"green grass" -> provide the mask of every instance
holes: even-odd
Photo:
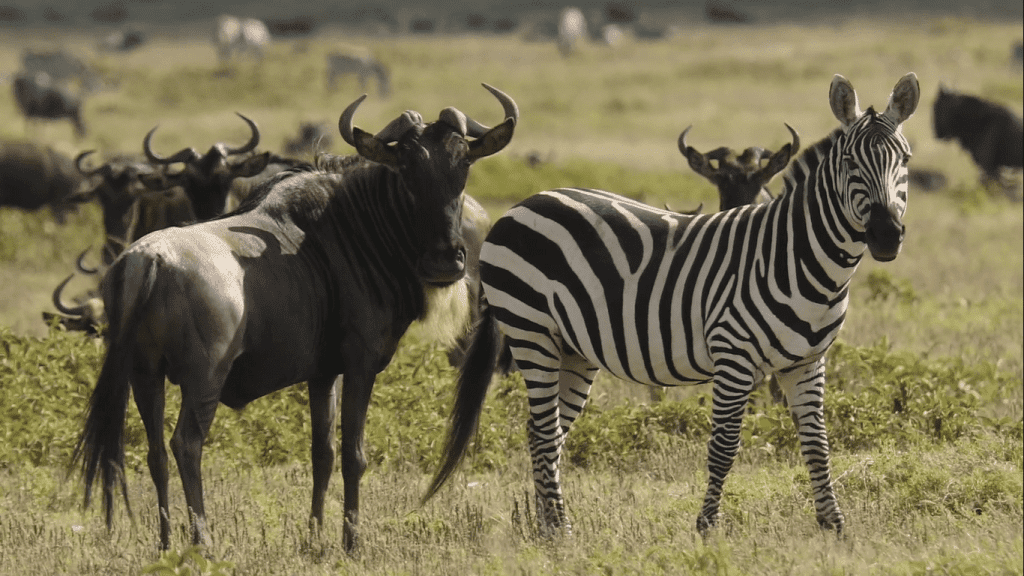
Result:
[[[187,547],[182,491],[172,462],[173,553],[161,558],[156,549],[155,495],[144,462],[144,432],[134,408],[129,408],[127,471],[134,521],[121,509],[109,535],[98,510],[80,511],[81,489],[64,471],[104,351],[100,342],[48,330],[38,318],[80,251],[102,238],[98,207],[88,206],[60,227],[47,214],[0,209],[0,502],[0,573],[153,573],[324,574],[1023,574],[1022,417],[1024,410],[1024,215],[1020,206],[979,188],[976,169],[962,149],[931,138],[931,102],[940,82],[1022,109],[1020,72],[1009,65],[1006,47],[1020,38],[1020,26],[941,18],[926,22],[850,21],[831,26],[697,27],[667,42],[628,42],[618,50],[589,45],[570,60],[559,59],[553,46],[510,38],[387,39],[351,38],[332,31],[309,42],[278,43],[263,64],[221,69],[204,35],[159,33],[151,45],[129,56],[102,56],[96,64],[121,86],[87,101],[88,137],[77,143],[64,123],[30,128],[28,134],[64,151],[138,152],[143,134],[159,123],[153,146],[161,153],[247,139],[236,110],[258,121],[266,148],[277,149],[303,119],[332,123],[359,92],[354,81],[343,82],[336,94],[324,90],[323,55],[341,43],[363,43],[392,66],[394,96],[385,102],[371,96],[357,113],[356,124],[375,131],[407,107],[430,119],[451,104],[488,125],[500,120],[500,107],[478,84],[490,82],[515,97],[523,115],[510,148],[473,166],[468,188],[495,215],[538,190],[565,185],[601,187],[678,210],[718,205],[713,187],[690,171],[675,145],[680,131],[692,123],[691,144],[705,151],[721,145],[777,147],[789,139],[782,122],[795,126],[807,146],[836,125],[826,100],[831,74],[842,73],[857,87],[862,106],[883,106],[893,85],[908,69],[917,72],[924,92],[920,109],[904,128],[915,150],[911,168],[942,169],[951,185],[931,195],[911,189],[904,252],[892,263],[864,262],[854,280],[848,320],[830,357],[826,403],[837,493],[848,519],[846,540],[819,532],[790,420],[783,410],[758,396],[744,425],[743,448],[726,485],[723,526],[705,543],[693,528],[705,485],[708,386],[673,389],[664,403],[650,407],[646,390],[600,375],[589,406],[570,437],[563,477],[577,536],[549,543],[536,538],[525,434],[525,391],[517,376],[492,385],[480,434],[460,474],[430,503],[419,506],[443,438],[454,376],[435,347],[409,339],[377,384],[366,427],[369,469],[363,481],[362,550],[350,558],[341,548],[342,489],[336,472],[322,535],[309,535],[307,520],[311,484],[307,395],[301,385],[259,400],[240,412],[220,409],[207,442],[204,471],[214,545],[199,556]],[[6,31],[0,42],[0,68],[13,70],[21,47],[45,31]],[[0,98],[0,137],[25,137],[25,127],[10,98]],[[176,419],[177,388],[168,387],[167,431]],[[67,37],[68,47],[87,47],[92,37]],[[85,291],[90,282],[77,278],[68,292]],[[531,169],[528,153],[544,161]]]

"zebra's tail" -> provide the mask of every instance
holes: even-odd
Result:
[[[426,502],[434,495],[456,470],[464,456],[469,443],[477,430],[479,418],[490,382],[498,364],[500,351],[506,347],[489,308],[485,306],[475,330],[475,334],[460,372],[449,432],[444,451],[444,460],[422,501]]]

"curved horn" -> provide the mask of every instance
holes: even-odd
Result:
[[[687,150],[689,147],[686,141],[686,137],[688,133],[691,129],[693,125],[690,125],[681,133],[678,139],[677,144],[680,151],[683,155],[687,155]]]
[[[798,134],[796,130],[791,127],[788,123],[784,123],[784,124],[791,134],[792,138],[792,146],[790,152],[790,156],[795,155],[798,151],[800,147],[800,139]]]
[[[246,153],[255,149],[259,143],[260,139],[260,132],[255,122],[238,112],[235,113],[250,126],[251,134],[250,140],[245,144],[236,148],[225,147],[226,154],[235,155]]]
[[[143,141],[143,150],[145,155],[149,161],[155,164],[170,164],[178,162],[186,162],[199,158],[198,154],[191,148],[182,149],[177,153],[170,157],[166,158],[160,156],[153,152],[151,146],[151,138],[159,126],[156,126],[148,132]]]
[[[367,94],[363,94],[346,108],[343,112],[339,120],[339,131],[345,142],[356,148],[356,144],[353,132],[353,125],[352,120],[355,112],[358,107],[367,96]]]
[[[511,118],[516,125],[519,119],[519,111],[518,107],[512,98],[498,89],[483,82],[482,86],[494,95],[502,105],[505,115],[506,120]],[[466,134],[471,137],[475,138],[479,138],[492,129],[466,116]]]
[[[458,132],[463,137],[467,137],[467,118],[464,113],[453,107],[447,107],[440,112],[439,121],[444,123],[450,126]]]
[[[88,268],[83,264],[84,258],[91,249],[91,245],[84,250],[79,255],[76,260],[76,269],[80,272],[84,274],[90,275],[94,275],[99,273],[99,267],[93,268]]]
[[[85,315],[88,308],[84,305],[73,307],[66,306],[62,301],[62,292],[64,288],[75,275],[71,274],[55,288],[52,297],[53,304],[58,311],[66,315],[81,317]]]
[[[96,150],[86,150],[76,156],[74,162],[77,169],[82,175],[88,177],[97,174],[103,167],[103,165],[100,166],[91,170],[84,169],[82,165],[82,160],[89,155],[93,154]]]

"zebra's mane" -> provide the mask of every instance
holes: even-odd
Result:
[[[842,127],[837,127],[827,135],[802,151],[789,165],[783,173],[783,186],[777,198],[788,196],[800,185],[806,183],[807,179],[812,175],[843,133]]]

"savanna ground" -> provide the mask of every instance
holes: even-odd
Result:
[[[378,381],[367,424],[369,468],[363,480],[362,547],[353,557],[342,551],[340,473],[328,496],[327,524],[319,535],[307,531],[310,479],[306,395],[300,386],[258,401],[238,414],[222,408],[210,434],[204,466],[213,545],[199,555],[188,548],[181,487],[172,470],[173,551],[162,557],[156,550],[155,496],[145,465],[144,435],[134,408],[130,408],[126,472],[134,517],[120,508],[111,534],[96,507],[82,513],[78,478],[65,479],[65,466],[102,359],[103,343],[42,326],[39,314],[81,250],[102,238],[98,207],[88,206],[60,227],[46,214],[0,210],[0,552],[0,574],[183,572],[258,574],[1011,574],[1024,572],[1022,429],[1024,346],[1024,230],[1021,204],[979,188],[976,169],[957,145],[932,138],[930,107],[939,83],[999,101],[1021,114],[1021,69],[1010,62],[1010,45],[1021,38],[1021,25],[935,18],[922,21],[851,21],[836,26],[688,27],[678,37],[655,43],[629,41],[615,49],[593,45],[562,61],[553,46],[506,37],[399,38],[385,41],[330,34],[274,46],[263,63],[219,67],[203,33],[164,34],[130,56],[100,56],[93,62],[118,88],[91,97],[84,110],[90,136],[76,143],[67,124],[25,125],[9,94],[0,97],[0,136],[41,140],[63,151],[138,152],[143,135],[158,123],[157,151],[244,141],[247,129],[232,113],[239,110],[259,122],[265,148],[277,149],[303,119],[331,124],[360,91],[351,78],[331,94],[324,89],[323,55],[341,43],[368,45],[393,68],[393,98],[366,100],[355,123],[374,131],[408,107],[430,118],[451,104],[488,125],[500,120],[500,107],[478,84],[490,82],[515,98],[523,115],[510,148],[473,166],[468,190],[496,216],[528,194],[559,185],[597,186],[679,209],[718,205],[713,188],[688,169],[675,144],[680,131],[692,123],[691,144],[705,151],[721,145],[778,147],[789,139],[783,121],[796,128],[807,146],[836,125],[826,100],[831,75],[840,72],[854,83],[863,105],[883,107],[895,80],[911,69],[921,78],[922,105],[904,129],[915,151],[911,169],[940,169],[950,183],[932,194],[911,189],[904,252],[891,264],[865,261],[854,280],[850,316],[830,359],[826,420],[833,447],[833,473],[849,531],[843,540],[816,528],[807,477],[788,415],[758,395],[745,421],[743,449],[726,484],[721,527],[703,542],[693,527],[705,487],[708,386],[673,390],[666,401],[651,407],[647,390],[602,377],[569,442],[563,476],[576,534],[550,542],[536,538],[525,434],[525,392],[517,376],[493,384],[477,444],[452,484],[425,506],[418,501],[439,458],[454,377],[440,350],[413,335]],[[22,46],[40,45],[47,32],[3,32],[0,36],[0,70],[14,70]],[[67,37],[70,46],[92,46],[92,36]],[[171,387],[167,431],[176,414]],[[527,154],[544,160],[531,169]]]

